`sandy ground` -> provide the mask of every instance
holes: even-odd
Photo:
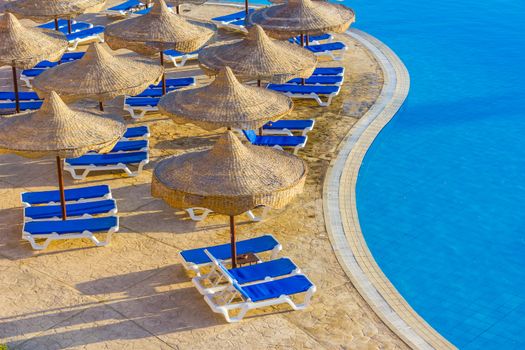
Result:
[[[183,249],[228,242],[229,234],[226,216],[213,215],[203,222],[194,223],[180,210],[176,210],[150,195],[151,172],[156,163],[165,156],[211,147],[218,134],[206,132],[192,125],[176,125],[164,116],[152,113],[136,124],[148,124],[151,130],[151,162],[139,177],[130,178],[114,173],[91,176],[85,181],[74,181],[66,175],[66,186],[109,184],[118,203],[121,229],[109,247],[95,248],[86,240],[53,242],[45,252],[34,252],[26,241],[20,241],[21,223],[20,192],[50,189],[57,185],[53,160],[30,160],[11,155],[0,155],[0,343],[7,343],[11,349],[264,349],[403,349],[407,346],[383,324],[357,292],[337,262],[326,232],[322,209],[322,183],[325,172],[343,137],[374,102],[382,87],[382,73],[370,54],[353,40],[340,36],[350,47],[343,62],[321,62],[321,66],[345,65],[346,73],[343,91],[328,108],[319,107],[313,102],[297,102],[295,110],[288,118],[315,118],[317,127],[309,135],[308,146],[298,154],[307,160],[310,170],[304,193],[284,210],[271,210],[266,221],[251,224],[244,216],[239,218],[238,234],[240,239],[271,233],[283,244],[283,255],[292,258],[318,287],[309,311],[293,312],[286,307],[264,310],[264,316],[254,312],[239,324],[227,324],[221,316],[213,313],[192,285],[180,263],[178,252]],[[212,5],[193,8],[192,15],[204,18],[232,12],[232,8]],[[169,76],[188,76],[201,73],[193,62],[182,69],[170,68]],[[0,70],[2,90],[10,89],[10,70],[5,67]],[[116,99],[107,110],[122,114],[122,99]],[[106,23],[106,17],[87,15],[98,23]],[[209,81],[205,76],[198,76],[199,84]],[[233,35],[222,31],[220,38]],[[92,101],[83,103],[95,107]]]

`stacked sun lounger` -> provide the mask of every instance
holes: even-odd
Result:
[[[24,111],[35,110],[40,108],[43,102],[35,92],[20,92],[18,93],[20,104],[19,102],[20,111]],[[15,102],[16,98],[14,92],[0,92],[0,114],[8,114],[13,113],[16,109],[16,104]]]
[[[223,16],[212,18],[213,22],[220,27],[228,27],[236,29],[241,29],[245,27],[246,12],[243,10],[238,12]],[[255,11],[254,9],[249,9],[249,14]]]
[[[120,17],[118,18],[126,17],[143,9],[146,7],[145,3],[138,0],[129,0],[124,2],[110,8],[104,11],[108,17]]]
[[[73,51],[81,44],[86,43],[93,40],[97,40],[100,42],[105,42],[101,36],[104,31],[104,26],[99,25],[95,26],[91,23],[78,21],[72,21],[71,29],[71,33],[69,33],[68,20],[58,19],[59,30],[65,34],[67,39],[69,43],[68,51]],[[54,29],[56,24],[52,21],[39,26],[39,27],[49,29]]]
[[[55,62],[45,61],[40,62],[31,69],[27,69],[22,71],[19,79],[25,83],[26,87],[31,88],[32,86],[31,82],[34,78],[42,73],[47,69],[54,67],[60,63],[64,63],[73,61],[82,58],[85,52],[67,52],[69,53],[64,53],[59,62]]]
[[[110,243],[111,235],[118,231],[119,225],[116,202],[112,199],[112,195],[109,186],[105,185],[84,187],[65,190],[67,220],[62,220],[60,201],[60,194],[58,190],[34,192],[25,192],[21,194],[21,198],[24,214],[24,224],[22,232],[22,239],[29,241],[33,249],[40,250],[47,248],[50,242],[54,240],[84,238],[88,238],[97,246],[104,246]],[[99,240],[95,235],[106,234],[105,240]],[[37,240],[44,240],[41,244]]]
[[[242,130],[247,140],[252,144],[258,146],[264,146],[277,148],[282,150],[285,149],[293,149],[293,153],[297,154],[299,150],[305,147],[307,142],[308,138],[307,136],[299,136],[277,135],[264,135],[260,136],[253,130]]]
[[[158,111],[157,105],[162,95],[162,90],[161,83],[151,86],[146,90],[138,95],[130,97],[129,96],[124,99],[124,104],[123,109],[129,112],[133,119],[138,119],[143,117],[147,112]],[[194,77],[188,77],[186,78],[180,78],[166,79],[166,84],[167,92],[186,87],[195,85],[196,82]]]
[[[309,50],[319,57],[327,57],[333,60],[338,61],[343,59],[343,54],[348,48],[344,43],[340,42],[331,42],[327,43],[307,46],[305,48]]]
[[[201,293],[213,312],[222,314],[228,323],[241,321],[249,310],[288,303],[295,310],[301,310],[307,308],[316,289],[315,285],[303,274],[298,266],[290,258],[277,258],[283,247],[271,234],[236,242],[237,254],[241,257],[246,254],[254,255],[259,263],[253,265],[230,268],[226,266],[231,259],[231,249],[230,244],[226,244],[182,251],[180,255],[183,265],[188,270],[196,274],[192,281],[196,288]],[[268,260],[262,260],[261,254],[269,255]],[[300,303],[296,300],[300,297],[304,300]]]
[[[306,137],[309,132],[313,130],[315,124],[315,120],[311,119],[303,119],[299,120],[280,120],[273,122],[268,122],[262,127],[263,135],[279,135],[294,136],[297,132],[302,136]]]
[[[149,163],[149,145],[148,138],[150,134],[147,126],[142,126],[138,127],[128,128],[122,139],[118,142],[110,152],[105,154],[100,154],[92,152],[77,158],[68,158],[64,160],[64,170],[69,172],[74,179],[83,180],[92,172],[109,171],[119,170],[124,172],[129,176],[137,176],[142,170],[145,165]]]

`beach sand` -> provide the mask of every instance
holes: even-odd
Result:
[[[31,160],[12,155],[0,155],[0,342],[18,349],[342,349],[403,349],[407,347],[374,313],[350,282],[335,257],[325,227],[322,206],[322,184],[327,167],[336,154],[339,144],[355,123],[375,101],[382,87],[382,72],[368,51],[345,35],[338,35],[336,39],[345,41],[349,48],[342,62],[320,62],[321,66],[346,66],[346,76],[342,92],[327,109],[313,103],[296,101],[296,108],[288,118],[313,118],[316,122],[315,130],[309,133],[308,146],[298,154],[309,163],[309,173],[304,192],[284,210],[271,210],[265,222],[251,223],[244,215],[238,218],[238,238],[243,239],[271,232],[283,245],[282,255],[290,257],[318,287],[309,310],[293,312],[287,306],[250,313],[242,323],[227,324],[219,314],[214,314],[195,289],[180,263],[178,252],[182,249],[229,242],[228,217],[213,214],[202,222],[192,222],[183,211],[174,209],[150,194],[152,170],[159,160],[168,156],[210,147],[220,132],[206,132],[191,124],[179,125],[158,114],[150,114],[135,123],[127,116],[130,125],[148,124],[151,130],[151,162],[139,176],[132,178],[113,173],[91,176],[85,181],[74,181],[66,174],[66,186],[109,184],[119,207],[120,229],[110,246],[98,248],[86,240],[56,241],[44,252],[34,252],[28,243],[20,239],[22,216],[20,192],[56,188],[56,173],[54,160]],[[204,19],[232,12],[231,7],[217,5],[192,7],[190,14]],[[180,69],[169,66],[168,77],[199,74],[198,84],[208,83],[209,78],[203,76],[195,61]],[[9,67],[0,68],[1,90],[11,89]],[[121,97],[109,104],[106,110],[125,115]],[[96,23],[108,23],[104,16],[85,15]],[[233,37],[234,33],[221,31],[220,38]],[[87,101],[80,105],[96,107],[96,103]]]

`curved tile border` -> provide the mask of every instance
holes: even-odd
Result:
[[[328,170],[323,189],[324,196],[323,200],[324,214],[327,228],[333,248],[341,265],[357,289],[378,315],[405,343],[416,349],[455,349],[455,347],[444,338],[422,319],[401,296],[379,268],[368,248],[361,231],[356,207],[355,192],[358,173],[365,154],[375,138],[386,124],[392,119],[406,99],[409,90],[410,80],[407,69],[398,57],[385,45],[373,37],[359,30],[352,29],[346,33],[361,43],[373,54],[383,70],[384,78],[384,86],[377,101],[352,129],[341,144],[337,158],[333,160]]]

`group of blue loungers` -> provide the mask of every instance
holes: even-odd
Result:
[[[144,9],[147,7],[146,4],[138,0],[129,0],[109,8],[105,12],[108,16],[125,17]]]
[[[69,33],[67,20],[60,19],[58,22],[59,30],[66,35],[66,37],[69,43],[69,47],[68,50],[71,51],[75,50],[78,46],[78,45],[88,41],[95,40],[102,42],[104,41],[101,35],[104,31],[104,26],[99,25],[95,26],[87,22],[83,22],[73,21],[71,28],[71,33]],[[39,27],[47,29],[55,29],[55,24],[53,21],[40,25]]]
[[[237,242],[237,251],[238,255],[255,254],[259,263],[252,265],[234,268],[229,268],[225,265],[231,261],[231,249],[230,244],[225,244],[182,251],[180,253],[183,266],[197,275],[191,280],[197,289],[214,312],[222,314],[228,323],[241,321],[249,310],[283,304],[288,304],[295,310],[305,309],[309,305],[311,298],[316,290],[315,285],[304,275],[296,264],[288,258],[278,258],[282,245],[270,234]],[[269,255],[268,259],[263,261],[260,257],[261,254]],[[295,301],[302,297],[302,302]]]

